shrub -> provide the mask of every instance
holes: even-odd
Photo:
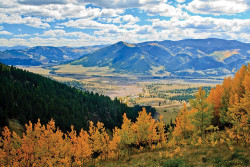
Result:
[[[179,167],[184,166],[184,164],[183,160],[179,159],[170,159],[168,160],[163,163],[163,167]]]

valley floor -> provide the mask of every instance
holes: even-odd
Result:
[[[65,65],[60,66],[48,67],[36,66],[38,67],[31,67],[19,66],[19,67],[28,71],[43,75],[58,81],[85,91],[90,91],[108,96],[112,99],[116,97],[124,103],[132,107],[136,105],[145,106],[151,106],[155,108],[158,114],[163,116],[163,121],[167,124],[174,120],[183,106],[183,103],[187,103],[189,99],[193,96],[200,86],[205,87],[213,87],[222,81],[222,78],[206,79],[207,78],[199,79],[172,78],[158,79],[137,77],[125,74],[118,75],[106,68],[88,67]]]

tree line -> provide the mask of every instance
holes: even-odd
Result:
[[[50,79],[12,66],[11,67],[0,63],[0,127],[7,125],[7,119],[17,119],[24,126],[28,121],[35,122],[40,119],[41,123],[46,124],[52,117],[55,121],[57,126],[59,126],[62,131],[69,131],[72,124],[78,132],[82,128],[87,129],[89,125],[89,119],[95,122],[99,121],[104,123],[106,128],[112,129],[116,126],[121,126],[122,122],[122,116],[125,112],[131,120],[135,120],[139,112],[123,104],[117,99],[112,100],[107,96],[96,94],[92,92],[84,92],[80,90]]]

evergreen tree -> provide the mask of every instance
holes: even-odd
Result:
[[[192,107],[196,112],[192,115],[192,123],[194,124],[198,131],[201,137],[203,137],[205,133],[206,128],[211,124],[212,115],[212,111],[211,106],[206,100],[206,93],[204,89],[203,91],[201,87],[196,94],[195,92],[195,99],[191,99],[190,102],[190,103]]]

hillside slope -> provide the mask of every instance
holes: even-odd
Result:
[[[24,49],[18,49],[6,50],[2,52],[0,52],[0,62],[10,65],[30,65],[34,66],[41,65],[54,65],[62,63],[68,61],[73,60],[83,55],[92,52],[104,46],[83,47],[76,48],[68,47],[62,47],[42,46],[35,46],[37,47],[33,47]]]
[[[0,118],[2,127],[7,124],[7,119],[17,119],[23,125],[29,121],[36,122],[40,118],[42,123],[47,122],[52,118],[56,121],[57,125],[63,130],[70,130],[70,126],[73,124],[78,131],[82,128],[86,129],[88,126],[88,121],[92,120],[95,122],[100,121],[104,123],[106,127],[111,129],[116,126],[120,126],[122,122],[122,116],[125,112],[130,118],[135,119],[138,114],[131,109],[117,100],[112,101],[109,97],[82,91],[76,89],[42,76],[18,69],[14,67],[10,67],[0,63]]]
[[[221,76],[231,74],[233,74],[235,70],[250,61],[250,44],[242,43],[237,41],[233,41],[218,39],[190,39],[186,40],[176,41],[148,42],[135,44],[131,44],[124,42],[119,42],[117,43],[85,55],[71,62],[72,65],[82,65],[85,67],[89,67],[96,66],[103,67],[107,66],[115,70],[116,73],[127,73],[141,75],[164,76],[171,74],[175,76]]]

